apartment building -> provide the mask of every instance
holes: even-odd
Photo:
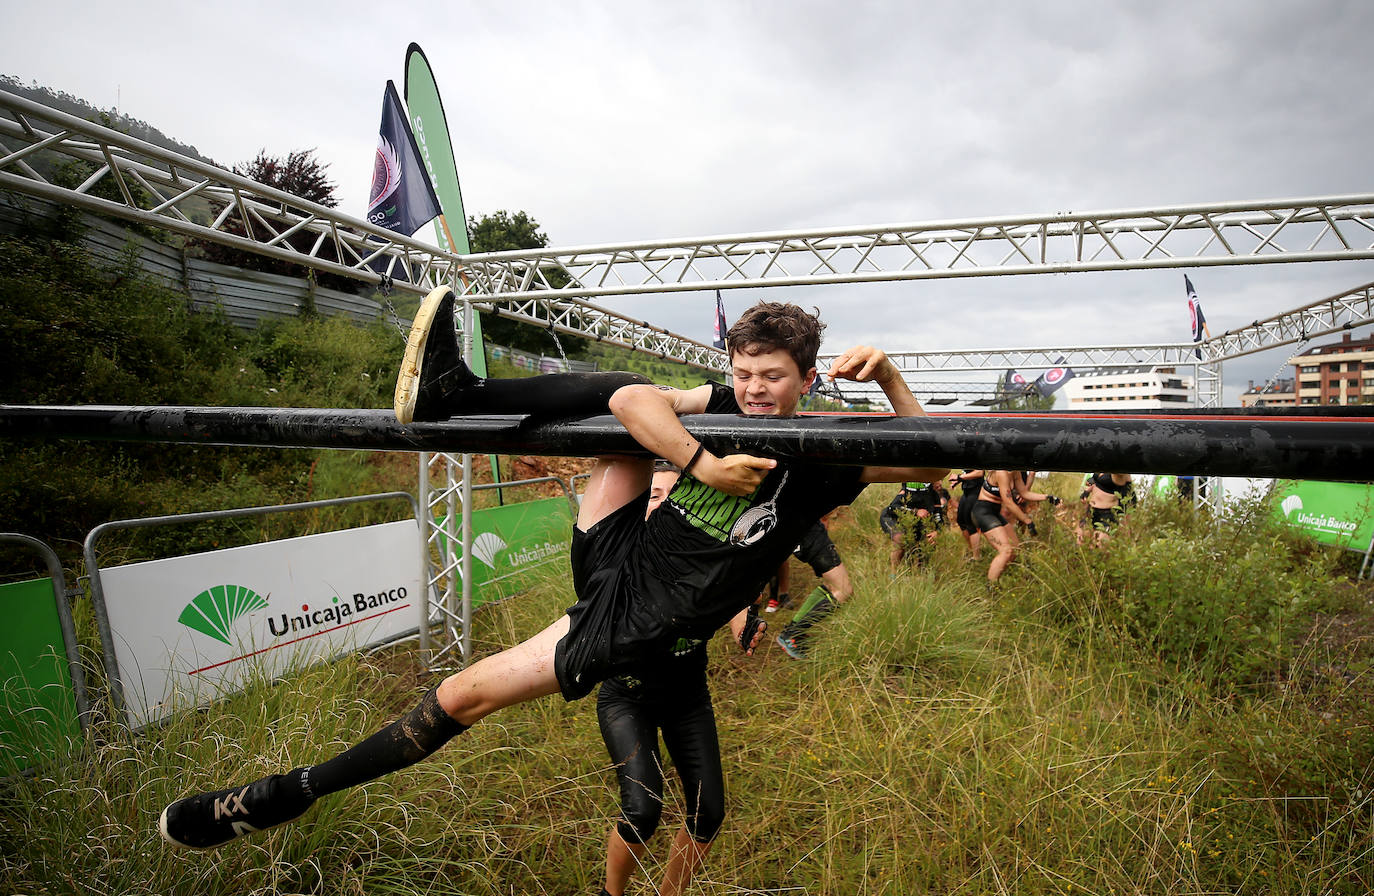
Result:
[[[1374,404],[1374,335],[1355,340],[1350,333],[1344,333],[1341,341],[1313,347],[1290,358],[1295,368],[1297,384],[1297,401],[1300,406]]]
[[[1249,381],[1249,388],[1239,396],[1241,407],[1293,407],[1297,405],[1296,380],[1280,378],[1262,384],[1257,387],[1253,380]]]
[[[1075,376],[1063,386],[1070,410],[1101,410],[1161,409],[1194,407],[1197,403],[1193,377],[1179,375],[1173,366],[1142,366],[1137,368],[1122,368],[1075,370]]]

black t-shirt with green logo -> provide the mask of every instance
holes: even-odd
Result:
[[[861,467],[831,465],[795,460],[781,460],[751,495],[742,498],[724,494],[684,473],[659,509],[648,518],[636,560],[639,596],[648,605],[657,609],[671,630],[685,636],[705,639],[753,600],[811,525],[836,507],[849,504],[862,492]],[[731,388],[715,383],[707,413],[739,413]]]

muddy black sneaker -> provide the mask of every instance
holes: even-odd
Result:
[[[284,775],[272,775],[245,786],[196,795],[173,802],[162,811],[158,826],[162,838],[173,845],[194,849],[211,849],[243,836],[294,820],[303,814],[315,801],[302,791],[299,783],[300,769]]]
[[[406,424],[416,421],[433,421],[446,419],[453,415],[450,398],[457,391],[480,381],[464,363],[454,326],[454,296],[451,288],[444,286],[431,291],[425,298],[415,316],[409,336],[394,395],[394,409],[399,422]]]

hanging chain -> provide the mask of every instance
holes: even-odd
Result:
[[[1282,364],[1267,378],[1261,391],[1279,378],[1286,368],[1292,369],[1291,357],[1300,353],[1303,349],[1314,337],[1309,336],[1306,331],[1306,320],[1303,316],[1300,320],[1300,341],[1290,357],[1290,361]],[[1295,391],[1297,387],[1297,377],[1295,373]]]
[[[383,299],[384,307],[387,317],[403,338],[407,340],[409,333],[409,326],[401,318],[392,300],[393,290],[393,280],[389,275],[383,274],[378,287]]]
[[[548,329],[550,334],[562,360],[565,372],[571,372],[572,368],[571,363],[562,344],[552,320],[552,314]]]

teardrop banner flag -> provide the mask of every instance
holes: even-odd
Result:
[[[438,199],[422,164],[418,148],[412,135],[393,82],[387,81],[367,212],[369,222],[408,236],[441,214]]]
[[[412,41],[407,48],[405,64],[405,98],[410,122],[424,163],[437,192],[442,213],[435,221],[436,235],[440,247],[461,255],[472,254],[453,147],[443,104],[431,67],[421,47]],[[488,375],[485,346],[479,315],[474,312],[472,319],[473,350],[470,365],[474,373],[483,377]],[[497,454],[488,456],[494,482],[501,482]]]
[[[406,55],[405,98],[412,130],[420,150],[421,157],[435,186],[448,226],[435,224],[440,247],[459,254],[471,254],[455,158],[442,102],[437,85],[425,54],[417,43],[410,43]]]

